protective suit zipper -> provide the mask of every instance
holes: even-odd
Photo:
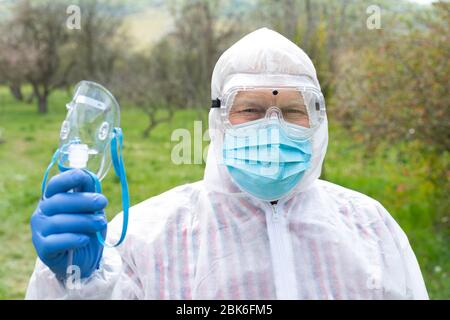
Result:
[[[271,252],[272,261],[274,270],[275,288],[276,286],[277,299],[298,299],[297,294],[297,287],[295,275],[295,269],[292,254],[292,247],[289,238],[289,233],[287,229],[287,225],[285,219],[279,211],[278,204],[271,205],[271,216],[269,213],[266,218],[267,222]]]
[[[278,222],[280,220],[279,215],[277,208],[277,204],[273,204],[271,205],[273,214],[273,220],[274,222]]]

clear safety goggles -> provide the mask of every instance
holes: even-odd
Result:
[[[324,98],[322,94],[317,88],[304,86],[300,87],[235,87],[230,89],[220,98],[212,101],[212,108],[220,108],[222,121],[229,133],[239,128],[265,126],[278,120],[290,138],[297,139],[307,139],[311,137],[320,124],[324,119],[326,115]]]

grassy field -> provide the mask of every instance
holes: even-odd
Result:
[[[437,156],[425,155],[418,151],[418,146],[413,143],[383,148],[383,153],[366,154],[357,141],[350,139],[344,131],[333,124],[331,119],[329,152],[326,161],[325,179],[367,194],[380,201],[391,213],[407,233],[420,264],[431,298],[450,298],[450,283],[449,279],[450,253],[448,249],[448,201],[445,196],[447,192],[430,180],[430,170],[436,166],[448,166],[449,153]],[[22,299],[35,261],[35,254],[31,242],[29,219],[39,199],[42,175],[57,145],[60,125],[65,113],[65,103],[70,99],[66,92],[56,92],[50,98],[50,112],[46,115],[37,115],[35,106],[17,102],[12,99],[5,88],[0,88],[0,142],[0,186],[0,268],[0,299]],[[179,111],[172,122],[159,125],[148,139],[144,139],[141,134],[146,124],[146,116],[137,109],[124,107],[122,111],[122,126],[125,136],[124,156],[130,189],[132,205],[175,186],[202,179],[204,165],[175,165],[170,160],[171,149],[177,143],[169,141],[172,129],[184,127],[192,132],[197,113],[190,111]],[[109,219],[120,210],[120,185],[111,172],[103,183],[105,195],[111,200],[107,209]]]

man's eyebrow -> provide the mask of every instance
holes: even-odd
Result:
[[[263,106],[267,103],[261,102],[263,101],[256,100],[252,98],[240,97],[242,98],[237,98],[233,104],[234,105],[238,106],[243,104],[247,105],[260,106],[265,107]]]
[[[280,104],[280,106],[284,107],[287,106],[291,106],[293,105],[306,107],[305,101],[297,99],[293,98],[294,99],[287,100]]]

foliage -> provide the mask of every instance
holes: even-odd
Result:
[[[23,99],[20,86],[28,84],[33,88],[32,97],[37,99],[38,112],[47,113],[47,99],[52,90],[65,87],[84,78],[105,82],[110,80],[114,65],[121,52],[117,43],[116,38],[120,24],[120,19],[111,17],[101,12],[97,1],[78,1],[84,15],[81,21],[81,29],[70,30],[66,25],[67,16],[66,12],[67,6],[75,3],[64,0],[33,2],[29,0],[19,0],[12,10],[12,14],[0,26],[0,78],[9,85],[14,96],[20,100]]]
[[[426,21],[421,30],[414,30],[406,34],[385,35],[385,40],[375,46],[367,47],[357,51],[351,48],[341,55],[339,62],[340,67],[336,78],[336,91],[332,99],[333,115],[357,136],[365,142],[369,149],[385,140],[392,141],[421,140],[426,145],[433,145],[439,150],[448,150],[450,146],[450,117],[448,85],[448,75],[450,71],[448,56],[450,49],[450,38],[447,31],[449,22],[448,7],[436,6],[432,18]]]

